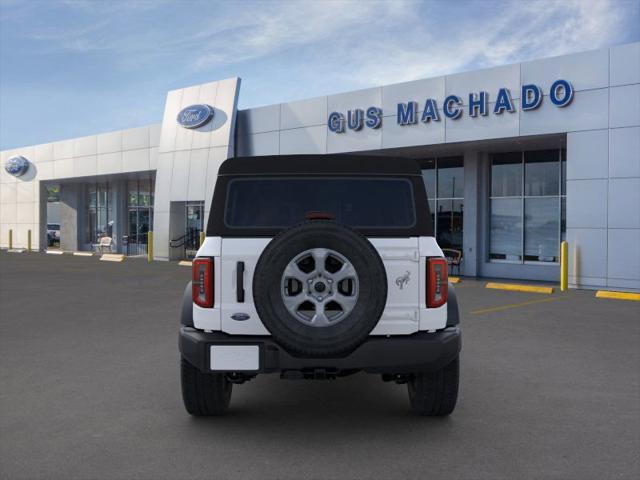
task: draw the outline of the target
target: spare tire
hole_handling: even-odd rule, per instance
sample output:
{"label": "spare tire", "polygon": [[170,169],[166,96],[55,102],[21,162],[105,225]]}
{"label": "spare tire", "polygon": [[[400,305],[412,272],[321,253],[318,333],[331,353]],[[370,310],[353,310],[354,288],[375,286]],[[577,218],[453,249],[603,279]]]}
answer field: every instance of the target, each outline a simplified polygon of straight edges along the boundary
{"label": "spare tire", "polygon": [[380,319],[386,303],[387,291],[387,280],[384,265],[377,251],[367,239],[349,227],[324,220],[317,220],[300,224],[283,231],[268,244],[257,263],[253,279],[253,293],[255,306],[260,318],[277,343],[294,355],[313,357],[339,356],[351,352],[364,341]]}

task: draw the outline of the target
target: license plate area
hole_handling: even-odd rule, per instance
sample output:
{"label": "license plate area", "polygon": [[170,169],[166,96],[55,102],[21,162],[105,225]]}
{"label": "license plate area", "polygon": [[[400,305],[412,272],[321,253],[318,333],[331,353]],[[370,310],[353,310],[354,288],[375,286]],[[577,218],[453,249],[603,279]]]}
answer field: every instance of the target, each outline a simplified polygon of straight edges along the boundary
{"label": "license plate area", "polygon": [[258,345],[212,345],[210,348],[210,369],[213,371],[228,371],[232,372],[241,371],[259,371],[260,363],[259,359],[260,355],[260,350]]}

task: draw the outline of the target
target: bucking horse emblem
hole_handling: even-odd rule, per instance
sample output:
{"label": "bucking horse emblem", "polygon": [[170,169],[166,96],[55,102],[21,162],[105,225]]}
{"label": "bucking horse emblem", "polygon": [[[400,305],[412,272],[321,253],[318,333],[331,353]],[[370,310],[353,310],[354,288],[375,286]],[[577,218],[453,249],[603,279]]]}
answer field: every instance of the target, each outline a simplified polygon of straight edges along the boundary
{"label": "bucking horse emblem", "polygon": [[410,281],[410,271],[406,271],[406,273],[396,278],[395,282],[401,291],[405,285]]}

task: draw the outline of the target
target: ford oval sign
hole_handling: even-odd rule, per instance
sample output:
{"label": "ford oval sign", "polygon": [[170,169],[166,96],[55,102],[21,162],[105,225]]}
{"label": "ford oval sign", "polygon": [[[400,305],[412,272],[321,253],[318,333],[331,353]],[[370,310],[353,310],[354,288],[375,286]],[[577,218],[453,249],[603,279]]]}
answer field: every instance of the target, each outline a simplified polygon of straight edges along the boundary
{"label": "ford oval sign", "polygon": [[29,167],[29,161],[25,158],[21,156],[16,156],[8,159],[5,164],[5,170],[10,174],[16,177],[24,175],[27,171]]}
{"label": "ford oval sign", "polygon": [[178,113],[177,120],[178,123],[185,128],[194,129],[202,126],[208,123],[213,118],[214,110],[211,106],[204,104],[199,104],[187,107],[183,109]]}

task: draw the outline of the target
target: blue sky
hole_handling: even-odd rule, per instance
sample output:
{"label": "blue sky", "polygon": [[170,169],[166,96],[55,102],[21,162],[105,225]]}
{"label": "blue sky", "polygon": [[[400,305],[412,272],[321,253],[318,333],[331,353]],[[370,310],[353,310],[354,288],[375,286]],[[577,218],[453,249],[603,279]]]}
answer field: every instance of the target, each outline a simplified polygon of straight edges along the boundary
{"label": "blue sky", "polygon": [[160,122],[167,90],[234,76],[241,76],[240,108],[250,107],[585,50],[640,40],[640,0],[402,1],[256,1],[137,0],[0,0],[0,150]]}

